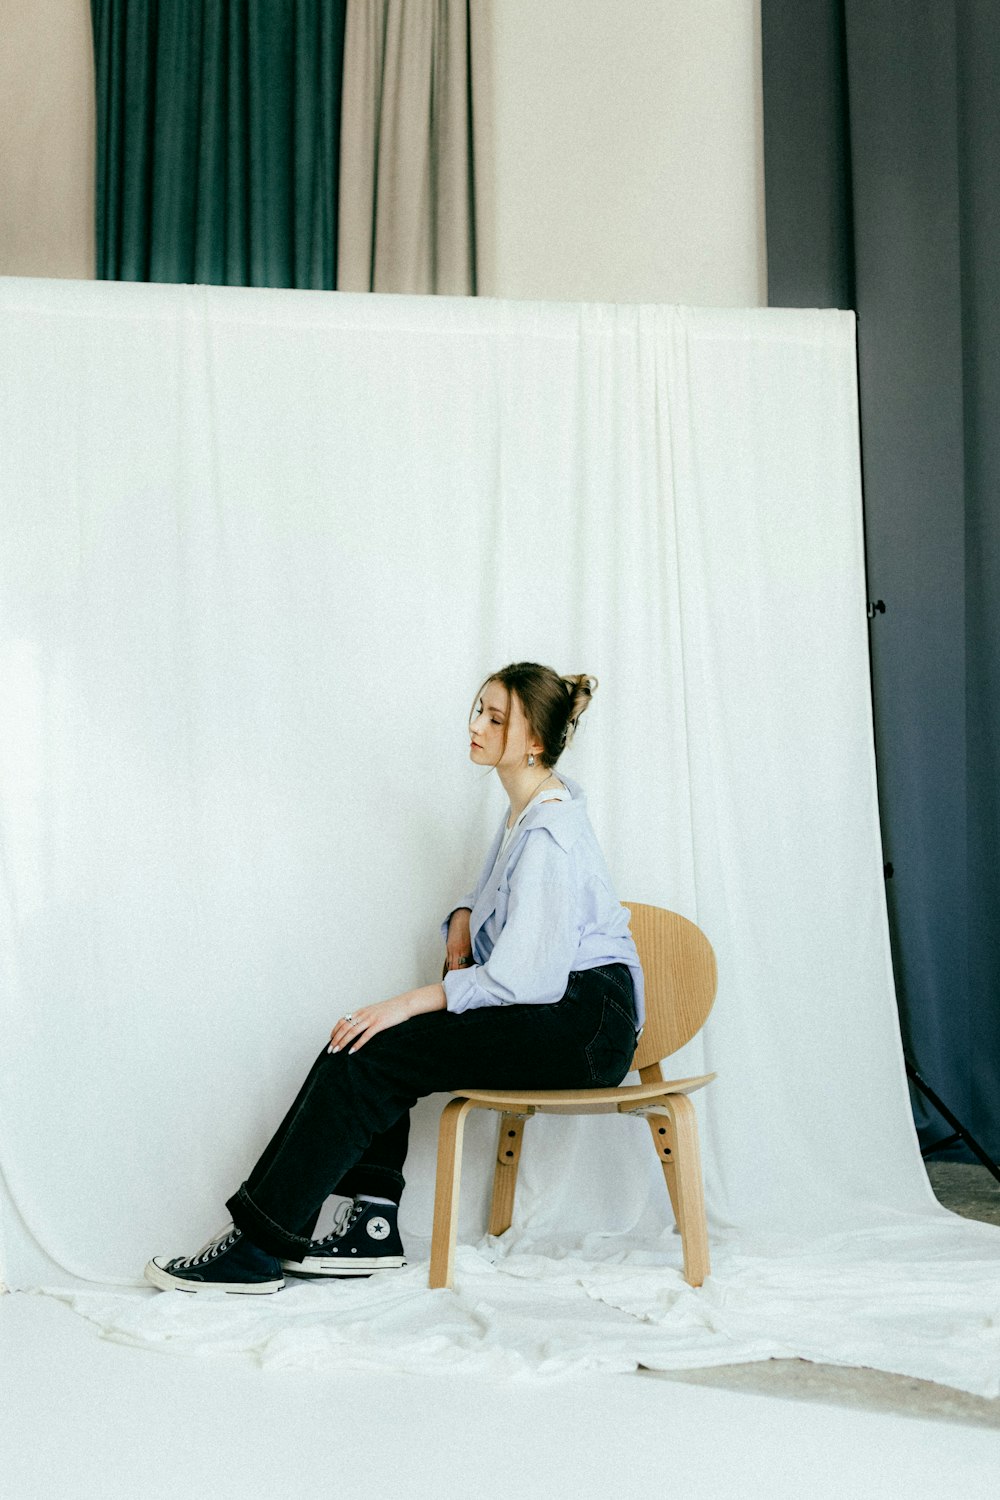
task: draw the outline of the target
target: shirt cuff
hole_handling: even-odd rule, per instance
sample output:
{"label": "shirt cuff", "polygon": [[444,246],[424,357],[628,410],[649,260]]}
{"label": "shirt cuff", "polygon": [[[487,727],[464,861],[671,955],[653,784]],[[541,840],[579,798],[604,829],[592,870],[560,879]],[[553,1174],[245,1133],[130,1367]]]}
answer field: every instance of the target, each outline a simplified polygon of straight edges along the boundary
{"label": "shirt cuff", "polygon": [[500,1000],[482,987],[478,981],[479,965],[474,965],[448,970],[442,980],[445,991],[447,1009],[458,1014],[469,1009],[502,1004]]}

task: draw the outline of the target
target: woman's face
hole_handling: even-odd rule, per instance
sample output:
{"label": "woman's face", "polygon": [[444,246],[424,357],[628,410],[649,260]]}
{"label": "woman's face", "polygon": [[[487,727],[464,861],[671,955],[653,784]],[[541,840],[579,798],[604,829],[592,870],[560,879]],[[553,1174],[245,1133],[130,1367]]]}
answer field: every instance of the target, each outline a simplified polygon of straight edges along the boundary
{"label": "woman's face", "polygon": [[[535,739],[529,743],[528,726],[519,697],[499,682],[490,681],[485,686],[474,710],[470,725],[470,758],[474,763],[494,766],[515,767],[524,764],[529,750],[539,755],[541,747]],[[501,754],[505,724],[509,717],[506,750]]]}

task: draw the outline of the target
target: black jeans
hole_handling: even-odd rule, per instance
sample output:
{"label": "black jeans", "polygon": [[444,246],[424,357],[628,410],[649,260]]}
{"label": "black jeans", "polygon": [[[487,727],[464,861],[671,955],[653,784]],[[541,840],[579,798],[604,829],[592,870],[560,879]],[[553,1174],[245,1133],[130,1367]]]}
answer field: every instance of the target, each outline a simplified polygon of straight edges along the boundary
{"label": "black jeans", "polygon": [[382,1195],[398,1201],[404,1186],[402,1170],[408,1142],[409,1110],[420,1096],[462,1088],[559,1089],[617,1085],[630,1069],[637,1041],[632,976],[626,964],[614,964],[570,973],[565,995],[555,1003],[482,1007],[458,1013],[443,1010],[422,1014],[376,1035],[355,1053],[321,1051],[284,1120],[247,1178],[226,1205],[236,1226],[253,1242],[274,1256],[298,1259],[305,1250],[320,1207],[330,1193]]}

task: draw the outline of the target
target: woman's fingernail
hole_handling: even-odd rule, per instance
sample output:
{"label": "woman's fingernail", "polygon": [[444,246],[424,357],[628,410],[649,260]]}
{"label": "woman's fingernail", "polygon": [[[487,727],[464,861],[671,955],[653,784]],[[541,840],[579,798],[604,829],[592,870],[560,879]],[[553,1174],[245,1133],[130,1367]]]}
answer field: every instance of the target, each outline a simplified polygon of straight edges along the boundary
{"label": "woman's fingernail", "polygon": [[339,1051],[339,1047],[331,1045],[327,1049],[329,1053],[335,1053]]}

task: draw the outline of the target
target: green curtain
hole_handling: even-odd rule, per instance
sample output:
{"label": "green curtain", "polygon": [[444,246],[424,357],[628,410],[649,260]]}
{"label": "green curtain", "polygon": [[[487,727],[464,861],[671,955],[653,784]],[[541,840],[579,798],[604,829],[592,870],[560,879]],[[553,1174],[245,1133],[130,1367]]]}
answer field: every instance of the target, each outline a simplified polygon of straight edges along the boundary
{"label": "green curtain", "polygon": [[347,0],[92,0],[97,92],[96,234],[98,279],[333,289],[336,285],[341,82]]}

